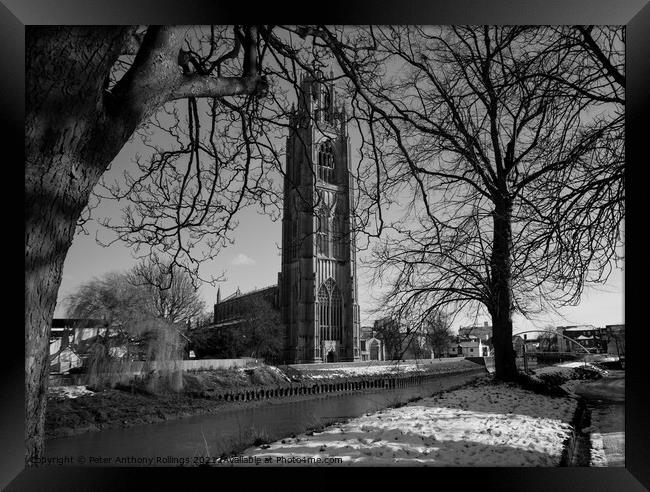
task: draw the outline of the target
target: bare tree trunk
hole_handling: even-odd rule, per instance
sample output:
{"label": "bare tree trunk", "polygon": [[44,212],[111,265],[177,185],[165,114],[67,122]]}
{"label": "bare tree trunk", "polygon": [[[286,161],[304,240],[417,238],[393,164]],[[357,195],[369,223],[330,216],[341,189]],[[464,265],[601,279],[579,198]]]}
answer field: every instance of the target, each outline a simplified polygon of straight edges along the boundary
{"label": "bare tree trunk", "polygon": [[80,30],[75,37],[68,29],[28,28],[26,34],[26,76],[27,84],[25,150],[26,154],[25,183],[25,301],[26,464],[31,465],[42,455],[44,418],[49,367],[49,335],[65,258],[73,239],[77,221],[95,184],[126,139],[115,139],[116,131],[105,133],[101,97],[108,72],[120,50],[125,29],[121,27]]}
{"label": "bare tree trunk", "polygon": [[190,97],[219,97],[238,94],[263,94],[267,83],[258,71],[255,27],[248,27],[243,77],[186,76],[178,63],[178,54],[184,42],[188,26],[154,27],[146,31],[131,67],[108,93],[110,72],[120,54],[129,51],[135,30],[132,26],[91,27],[45,27],[29,26],[26,30],[25,234],[26,450],[26,464],[34,464],[43,452],[43,427],[46,399],[50,327],[65,258],[74,236],[76,225],[94,187],[111,162],[137,127],[165,102]]}
{"label": "bare tree trunk", "polygon": [[492,289],[492,305],[490,311],[492,317],[495,360],[495,378],[505,381],[514,381],[517,376],[517,371],[512,343],[512,334],[513,330],[512,321],[512,286],[511,259],[512,237],[511,221],[512,205],[507,199],[497,200],[493,218],[494,230],[493,247],[491,261]]}

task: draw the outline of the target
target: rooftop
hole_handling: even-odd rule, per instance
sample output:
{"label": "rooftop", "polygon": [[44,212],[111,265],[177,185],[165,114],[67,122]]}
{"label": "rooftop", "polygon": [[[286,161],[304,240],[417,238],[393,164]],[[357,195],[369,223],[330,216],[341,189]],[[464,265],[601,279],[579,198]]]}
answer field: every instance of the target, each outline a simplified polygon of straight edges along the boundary
{"label": "rooftop", "polygon": [[275,284],[270,286],[254,289],[250,291],[242,293],[238,286],[236,291],[232,294],[226,297],[219,302],[219,304],[224,302],[230,300],[240,297],[262,292],[266,290],[276,289],[278,284]]}
{"label": "rooftop", "polygon": [[576,325],[572,326],[563,326],[557,327],[564,330],[565,331],[594,331],[602,329],[600,328],[595,327],[592,325]]}

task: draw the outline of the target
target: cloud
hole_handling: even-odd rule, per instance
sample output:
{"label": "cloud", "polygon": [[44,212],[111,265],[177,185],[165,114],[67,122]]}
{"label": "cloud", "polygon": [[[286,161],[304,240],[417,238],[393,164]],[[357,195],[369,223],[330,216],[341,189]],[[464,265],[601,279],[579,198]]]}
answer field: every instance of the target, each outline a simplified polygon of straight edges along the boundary
{"label": "cloud", "polygon": [[232,265],[237,266],[242,266],[253,265],[256,263],[253,259],[246,255],[242,253],[240,253],[236,256],[235,256],[231,262]]}

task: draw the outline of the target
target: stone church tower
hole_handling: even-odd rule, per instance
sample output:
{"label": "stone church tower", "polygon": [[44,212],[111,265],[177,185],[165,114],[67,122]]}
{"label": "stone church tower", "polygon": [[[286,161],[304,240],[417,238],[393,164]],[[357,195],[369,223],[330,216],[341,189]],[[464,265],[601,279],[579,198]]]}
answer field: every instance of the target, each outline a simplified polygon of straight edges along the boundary
{"label": "stone church tower", "polygon": [[285,357],[288,362],[327,362],[359,360],[359,311],[357,291],[355,240],[351,229],[351,213],[354,182],[349,174],[350,148],[344,108],[338,109],[334,86],[303,77],[301,81],[302,95],[290,119],[291,130],[287,142],[287,168],[284,183],[284,204],[282,226],[282,269],[278,281],[282,322],[286,326]]}

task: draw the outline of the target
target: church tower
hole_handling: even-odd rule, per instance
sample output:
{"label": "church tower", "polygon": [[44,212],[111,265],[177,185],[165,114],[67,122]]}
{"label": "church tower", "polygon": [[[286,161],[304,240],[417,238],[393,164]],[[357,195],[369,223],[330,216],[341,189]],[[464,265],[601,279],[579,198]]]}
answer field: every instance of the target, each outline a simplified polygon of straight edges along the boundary
{"label": "church tower", "polygon": [[333,84],[319,82],[304,76],[301,81],[302,95],[290,119],[290,133],[287,140],[287,164],[284,182],[284,204],[282,226],[282,270],[279,276],[280,302],[282,321],[286,328],[285,359],[292,363],[350,361],[359,360],[359,309],[358,305],[355,240],[351,221],[353,182],[349,172],[350,164],[350,146],[344,107],[337,107],[336,94]]}

